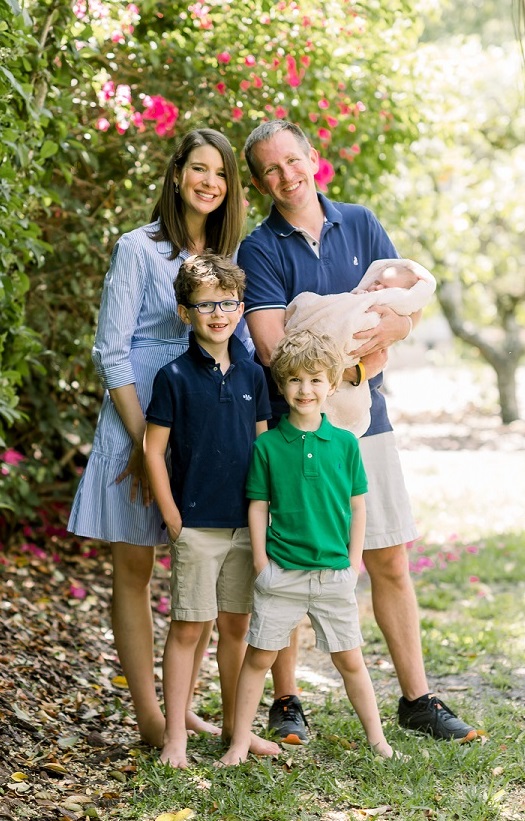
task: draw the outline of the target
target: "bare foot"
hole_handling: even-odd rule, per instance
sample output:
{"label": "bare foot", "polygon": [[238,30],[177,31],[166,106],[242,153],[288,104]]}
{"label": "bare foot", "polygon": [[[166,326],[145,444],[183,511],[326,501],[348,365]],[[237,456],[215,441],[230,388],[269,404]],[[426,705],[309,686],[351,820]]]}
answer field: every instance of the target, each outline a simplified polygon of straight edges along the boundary
{"label": "bare foot", "polygon": [[152,747],[162,748],[164,743],[165,722],[165,718],[159,709],[159,714],[148,721],[142,721],[139,725],[140,736],[142,741]]}
{"label": "bare foot", "polygon": [[188,763],[186,755],[186,743],[185,742],[177,742],[167,743],[163,748],[160,757],[160,761],[165,764],[169,764],[171,767],[176,768],[184,769],[188,768]]}
{"label": "bare foot", "polygon": [[281,749],[277,743],[263,739],[253,733],[250,734],[250,740],[249,751],[255,755],[264,756],[276,756],[281,753]]}
{"label": "bare foot", "polygon": [[214,767],[236,766],[246,761],[249,749],[244,746],[231,746],[221,759],[215,763]]}
{"label": "bare foot", "polygon": [[191,710],[187,710],[185,716],[186,728],[189,734],[196,733],[205,733],[213,735],[220,735],[222,730],[218,727],[204,720]]}
{"label": "bare foot", "polygon": [[391,758],[394,756],[394,752],[391,747],[385,739],[375,744],[371,745],[373,751],[377,754],[383,757],[387,758]]}

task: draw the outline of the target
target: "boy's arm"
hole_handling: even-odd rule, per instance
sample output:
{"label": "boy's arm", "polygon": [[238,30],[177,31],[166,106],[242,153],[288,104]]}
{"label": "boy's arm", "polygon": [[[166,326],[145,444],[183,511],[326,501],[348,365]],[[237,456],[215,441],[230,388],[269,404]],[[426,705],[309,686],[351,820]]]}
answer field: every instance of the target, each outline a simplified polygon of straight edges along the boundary
{"label": "boy's arm", "polygon": [[350,562],[357,575],[359,575],[361,565],[364,542],[366,521],[366,515],[365,496],[362,494],[356,496],[352,496],[350,501],[351,505],[351,521],[350,532],[349,555]]}
{"label": "boy's arm", "polygon": [[165,460],[165,455],[169,439],[170,428],[156,425],[152,423],[147,423],[144,439],[144,450],[145,464],[153,494],[161,513],[171,539],[175,541],[178,537],[182,528],[182,519],[178,508],[172,496],[169,477]]}
{"label": "boy's arm", "polygon": [[250,500],[248,514],[249,531],[252,547],[254,568],[257,575],[261,572],[268,562],[266,550],[266,534],[269,518],[269,502],[264,500]]}
{"label": "boy's arm", "polygon": [[263,421],[256,422],[256,438],[262,433],[266,432],[268,429],[268,424],[266,420],[261,420]]}

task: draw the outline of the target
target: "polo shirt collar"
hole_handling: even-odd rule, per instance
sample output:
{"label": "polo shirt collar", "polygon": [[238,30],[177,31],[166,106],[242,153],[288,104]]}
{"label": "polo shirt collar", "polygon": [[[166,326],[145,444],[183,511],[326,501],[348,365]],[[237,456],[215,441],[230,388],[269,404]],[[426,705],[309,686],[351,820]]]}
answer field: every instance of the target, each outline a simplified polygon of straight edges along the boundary
{"label": "polo shirt collar", "polygon": [[[214,358],[198,344],[195,338],[194,332],[191,330],[189,334],[189,352],[191,356],[205,366],[212,367],[216,364]],[[235,364],[242,359],[250,358],[250,355],[242,341],[233,334],[229,341],[229,350],[231,365]]]}
{"label": "polo shirt collar", "polygon": [[[273,204],[269,215],[266,220],[268,227],[276,234],[280,236],[289,236],[296,231],[299,226],[294,226],[287,221]],[[322,207],[327,221],[333,224],[338,224],[342,222],[342,214],[330,200],[320,193],[317,193],[318,199]]]}
{"label": "polo shirt collar", "polygon": [[[291,425],[288,419],[288,414],[281,416],[278,426],[281,433],[287,442],[291,442],[303,436],[306,432]],[[322,413],[322,421],[320,427],[315,431],[308,432],[319,438],[327,441],[331,440],[332,436],[333,427],[327,418],[325,413]]]}

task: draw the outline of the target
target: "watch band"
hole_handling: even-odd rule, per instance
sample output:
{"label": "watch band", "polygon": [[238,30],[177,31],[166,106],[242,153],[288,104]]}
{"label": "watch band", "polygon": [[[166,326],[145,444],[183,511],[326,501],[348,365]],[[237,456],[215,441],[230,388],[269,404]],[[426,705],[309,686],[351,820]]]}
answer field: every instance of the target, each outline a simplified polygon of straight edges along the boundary
{"label": "watch band", "polygon": [[350,384],[356,387],[360,385],[366,378],[366,373],[364,365],[361,360],[355,365],[357,377],[355,381],[351,381]]}

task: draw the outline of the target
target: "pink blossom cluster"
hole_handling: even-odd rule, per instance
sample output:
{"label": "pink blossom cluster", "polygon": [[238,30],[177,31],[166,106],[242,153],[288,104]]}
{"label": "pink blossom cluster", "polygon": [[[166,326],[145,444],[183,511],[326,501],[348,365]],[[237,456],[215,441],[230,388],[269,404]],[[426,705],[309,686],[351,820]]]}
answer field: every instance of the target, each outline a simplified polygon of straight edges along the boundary
{"label": "pink blossom cluster", "polygon": [[332,181],[335,175],[335,171],[333,165],[326,159],[320,156],[319,161],[319,168],[315,176],[315,179],[318,186],[322,191],[327,191],[328,184]]}
{"label": "pink blossom cluster", "polygon": [[210,6],[200,2],[196,2],[193,4],[188,6],[188,10],[190,13],[196,27],[205,30],[213,29],[213,22],[210,14],[211,8]]}
{"label": "pink blossom cluster", "polygon": [[132,34],[137,23],[140,19],[139,7],[134,3],[128,3],[125,7],[100,0],[75,0],[73,7],[73,12],[78,19],[91,25],[96,31],[98,35],[115,43],[126,43],[126,37]]}
{"label": "pink blossom cluster", "polygon": [[[145,121],[155,121],[155,131],[159,136],[171,137],[174,133],[175,127],[179,114],[179,109],[172,103],[159,95],[144,95],[142,100],[144,108],[142,113],[136,110],[132,101],[132,94],[130,86],[123,84],[115,85],[113,80],[109,79],[104,81],[98,93],[98,100],[100,105],[113,115],[117,132],[123,135],[133,124],[140,132],[145,130]],[[109,130],[111,123],[107,116],[100,116],[95,123],[97,129],[104,132]]]}

